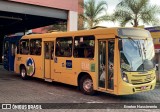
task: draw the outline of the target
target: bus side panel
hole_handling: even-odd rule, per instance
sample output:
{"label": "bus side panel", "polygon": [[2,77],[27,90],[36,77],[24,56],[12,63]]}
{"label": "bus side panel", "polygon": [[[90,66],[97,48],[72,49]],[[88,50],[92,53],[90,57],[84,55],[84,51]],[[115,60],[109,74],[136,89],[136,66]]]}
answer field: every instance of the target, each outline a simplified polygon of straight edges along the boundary
{"label": "bus side panel", "polygon": [[42,64],[43,60],[42,62],[42,56],[34,56],[30,55],[30,57],[34,60],[35,72],[33,75],[33,77],[42,78],[44,78],[43,71],[43,70],[42,66],[43,68]]}
{"label": "bus side panel", "polygon": [[[60,82],[73,85],[78,85],[76,84],[77,82],[76,80],[77,74],[74,68],[76,68],[73,66],[79,67],[75,65],[77,64],[74,64],[72,58],[56,57],[56,61],[58,61],[54,63],[54,79],[57,79],[58,82]],[[65,62],[70,61],[70,64],[72,64],[72,67],[68,68],[67,67],[67,63]]]}
{"label": "bus side panel", "polygon": [[[55,73],[54,78],[59,80],[57,81],[60,82],[68,84],[77,86],[78,85],[77,78],[78,80],[78,75],[83,72],[88,73],[91,77],[95,85],[96,82],[95,77],[95,65],[95,64],[94,60],[79,58],[69,58],[57,57],[57,63],[54,64],[54,69]],[[92,67],[93,69],[91,70],[91,65],[92,66],[94,66],[94,67]],[[73,65],[69,67],[70,66],[67,64]]]}
{"label": "bus side panel", "polygon": [[[97,86],[96,81],[97,83],[96,76],[96,69],[95,71],[96,63],[94,60],[95,59],[85,59],[81,58],[81,59],[76,59],[76,57],[73,61],[74,66],[75,64],[74,68],[74,72],[75,72],[77,77],[76,78],[76,79],[74,80],[79,81],[77,80],[79,75],[81,74],[79,73],[84,73],[89,75],[93,81],[93,85],[95,90],[96,88],[96,84]],[[78,84],[78,82],[75,83]],[[76,61],[78,60],[78,62]]]}
{"label": "bus side panel", "polygon": [[9,51],[9,69],[10,71],[14,71],[14,67],[15,53],[15,49],[16,43],[14,42],[10,42],[9,49],[10,53]]}
{"label": "bus side panel", "polygon": [[[20,73],[20,65],[24,65],[26,68],[26,70],[30,70],[29,69],[27,65],[28,58],[29,59],[33,59],[33,67],[34,65],[33,70],[33,74],[29,74],[27,74],[32,76],[35,77],[40,78],[44,78],[43,74],[42,73],[42,69],[43,71],[42,66],[42,57],[40,56],[35,56],[27,55],[23,55],[17,54],[16,58],[15,59],[15,71],[16,73]],[[28,71],[26,72],[28,73]]]}
{"label": "bus side panel", "polygon": [[[22,60],[24,60],[24,56],[19,54],[16,54],[15,59],[14,65],[14,69],[15,73],[20,74],[20,65],[25,65],[25,62]],[[23,57],[23,58],[22,59],[22,57]]]}

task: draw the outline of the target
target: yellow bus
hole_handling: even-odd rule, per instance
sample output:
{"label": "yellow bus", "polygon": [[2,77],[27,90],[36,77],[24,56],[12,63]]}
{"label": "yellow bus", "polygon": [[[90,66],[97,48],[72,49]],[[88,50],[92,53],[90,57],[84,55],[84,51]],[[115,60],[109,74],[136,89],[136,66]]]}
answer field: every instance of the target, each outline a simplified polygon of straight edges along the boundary
{"label": "yellow bus", "polygon": [[98,29],[94,29],[81,31],[63,32],[57,32],[42,34],[36,34],[26,35],[22,37],[20,41],[16,52],[15,63],[15,72],[20,74],[23,79],[27,79],[29,77],[35,77],[43,79],[50,82],[54,81],[76,86],[78,86],[84,94],[92,94],[96,91],[99,91],[117,95],[123,95],[132,94],[140,92],[152,90],[155,88],[156,80],[154,58],[154,48],[152,38],[149,32],[145,30],[141,29],[131,28],[100,28]]}

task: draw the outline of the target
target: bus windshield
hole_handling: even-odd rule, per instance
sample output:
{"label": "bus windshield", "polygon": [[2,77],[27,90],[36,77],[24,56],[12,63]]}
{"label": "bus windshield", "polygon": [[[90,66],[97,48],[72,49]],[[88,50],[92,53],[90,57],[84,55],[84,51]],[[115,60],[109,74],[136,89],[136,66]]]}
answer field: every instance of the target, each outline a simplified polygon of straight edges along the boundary
{"label": "bus windshield", "polygon": [[120,51],[121,61],[120,59],[121,63],[121,69],[124,71],[147,71],[153,69],[155,67],[154,62],[154,46],[152,40],[153,39],[134,39],[130,37],[123,39],[122,40],[122,50]]}

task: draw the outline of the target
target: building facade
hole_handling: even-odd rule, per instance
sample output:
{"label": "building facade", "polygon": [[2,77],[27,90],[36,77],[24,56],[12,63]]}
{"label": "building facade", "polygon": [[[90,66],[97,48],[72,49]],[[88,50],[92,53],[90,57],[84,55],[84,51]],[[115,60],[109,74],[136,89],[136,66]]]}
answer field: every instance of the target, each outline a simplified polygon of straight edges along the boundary
{"label": "building facade", "polygon": [[63,10],[67,11],[68,15],[67,28],[68,31],[73,31],[77,30],[78,24],[78,2],[81,0],[9,0],[7,1],[13,2],[22,3],[26,4],[35,5],[43,7],[47,7],[50,8]]}
{"label": "building facade", "polygon": [[153,39],[155,50],[155,61],[157,69],[157,80],[160,81],[160,26],[155,26],[157,27],[152,27],[144,28],[149,31],[150,31],[151,35]]}

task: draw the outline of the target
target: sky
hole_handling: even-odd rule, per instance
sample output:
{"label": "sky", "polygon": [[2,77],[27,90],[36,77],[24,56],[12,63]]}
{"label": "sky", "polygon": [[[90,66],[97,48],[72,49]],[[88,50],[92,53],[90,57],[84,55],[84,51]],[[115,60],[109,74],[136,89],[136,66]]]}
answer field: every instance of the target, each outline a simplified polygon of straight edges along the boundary
{"label": "sky", "polygon": [[[111,14],[114,10],[116,6],[121,0],[103,0],[106,1],[108,5],[108,9],[107,10],[108,14]],[[113,27],[117,27],[120,25],[118,23],[108,22],[103,22],[99,24],[100,26]],[[160,6],[160,0],[150,0],[150,4],[154,4],[155,6],[155,4],[159,6]],[[145,25],[145,27],[152,27],[149,25]],[[97,2],[102,0],[96,0]],[[140,23],[140,25],[143,25],[143,23]],[[127,26],[132,26],[128,24]],[[83,0],[86,1],[88,0]],[[160,19],[160,14],[159,17]]]}

